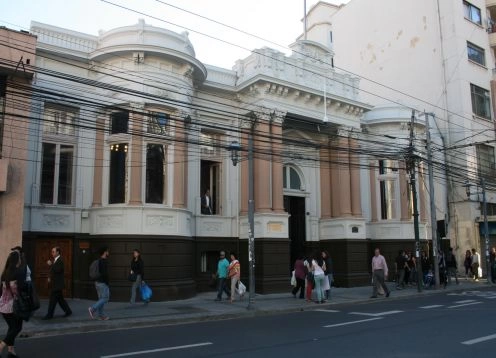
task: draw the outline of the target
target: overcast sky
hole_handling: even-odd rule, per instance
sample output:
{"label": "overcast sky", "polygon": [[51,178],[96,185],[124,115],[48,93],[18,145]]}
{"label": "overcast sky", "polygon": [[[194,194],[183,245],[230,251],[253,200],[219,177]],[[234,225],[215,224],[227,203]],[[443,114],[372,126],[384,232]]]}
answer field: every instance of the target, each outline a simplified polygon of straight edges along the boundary
{"label": "overcast sky", "polygon": [[[100,0],[0,0],[0,26],[16,29],[29,30],[31,20],[98,36],[98,30],[109,30],[113,28],[137,23],[139,18],[144,18],[146,23],[180,32],[187,30],[196,52],[197,58],[204,63],[230,69],[237,59],[246,57],[249,53],[245,48],[250,50],[266,46],[286,52],[285,48],[292,43],[302,32],[302,24],[304,0],[108,0],[108,2]],[[283,46],[279,48],[275,45],[219,25],[168,5],[179,7],[231,26]],[[195,30],[230,43],[226,44],[195,32]],[[346,3],[350,0],[328,0],[328,2],[336,4]],[[313,5],[319,0],[307,0],[307,10]],[[110,4],[112,3],[143,13],[141,14]]]}

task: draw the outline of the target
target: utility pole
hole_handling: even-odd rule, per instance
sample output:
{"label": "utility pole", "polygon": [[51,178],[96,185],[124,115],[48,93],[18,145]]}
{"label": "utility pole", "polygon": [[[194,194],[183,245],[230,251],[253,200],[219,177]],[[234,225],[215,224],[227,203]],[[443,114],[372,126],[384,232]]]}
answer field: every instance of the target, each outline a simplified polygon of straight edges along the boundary
{"label": "utility pole", "polygon": [[439,275],[439,266],[437,263],[437,248],[438,244],[437,233],[437,227],[436,212],[435,201],[434,188],[433,171],[431,145],[430,127],[429,120],[429,115],[432,115],[434,119],[434,115],[432,112],[431,114],[424,112],[425,119],[427,152],[428,166],[429,182],[430,200],[431,222],[432,243],[433,251],[434,270],[435,276],[435,288],[439,289],[440,282]]}
{"label": "utility pole", "polygon": [[249,278],[249,293],[247,310],[253,309],[253,299],[255,295],[255,263],[254,220],[255,207],[254,202],[254,159],[253,155],[254,147],[253,139],[254,135],[254,130],[257,123],[257,116],[252,112],[249,115],[250,122],[250,131],[248,137],[248,183],[249,181],[248,190],[248,220],[249,224],[248,241]]}
{"label": "utility pole", "polygon": [[491,284],[491,268],[490,264],[489,245],[489,240],[487,211],[486,188],[485,183],[485,179],[481,178],[482,193],[483,199],[483,206],[484,228],[485,249],[486,259],[486,272],[487,280],[488,284]]}
{"label": "utility pole", "polygon": [[412,192],[413,202],[414,231],[415,241],[415,249],[417,272],[418,279],[417,280],[417,286],[418,292],[422,292],[422,280],[423,276],[422,271],[420,256],[420,245],[419,222],[418,204],[417,199],[416,176],[416,163],[414,151],[413,141],[414,137],[415,111],[413,109],[412,112],[410,127],[410,140],[406,160],[407,168],[410,174],[410,183]]}

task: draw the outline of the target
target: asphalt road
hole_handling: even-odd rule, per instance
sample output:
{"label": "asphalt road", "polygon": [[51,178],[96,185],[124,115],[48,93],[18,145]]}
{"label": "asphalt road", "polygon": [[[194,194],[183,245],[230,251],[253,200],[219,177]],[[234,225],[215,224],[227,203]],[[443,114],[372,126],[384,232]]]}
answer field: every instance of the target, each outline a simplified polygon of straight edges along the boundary
{"label": "asphalt road", "polygon": [[71,358],[88,357],[143,357],[147,358],[166,357],[322,357],[326,356],[341,357],[396,357],[400,358],[423,357],[474,357],[491,356],[496,342],[496,287],[477,291],[467,291],[455,293],[441,293],[420,298],[394,299],[394,292],[390,299],[380,298],[363,304],[347,305],[319,305],[320,310],[242,319],[136,329],[129,327],[112,331],[33,338],[19,339],[16,345],[18,354],[23,357]]}

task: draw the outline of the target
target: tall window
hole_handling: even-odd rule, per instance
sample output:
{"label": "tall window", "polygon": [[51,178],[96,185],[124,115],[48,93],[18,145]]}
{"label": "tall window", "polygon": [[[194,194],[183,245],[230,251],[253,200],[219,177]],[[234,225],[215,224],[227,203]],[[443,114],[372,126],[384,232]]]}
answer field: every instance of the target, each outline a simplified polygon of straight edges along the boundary
{"label": "tall window", "polygon": [[7,77],[3,75],[4,76],[0,75],[0,158],[2,158],[2,151],[3,137],[4,119],[5,111],[6,93]]}
{"label": "tall window", "polygon": [[463,1],[464,11],[464,17],[472,22],[476,23],[477,24],[482,25],[481,14],[481,10],[475,6],[466,1]]}
{"label": "tall window", "polygon": [[110,134],[128,133],[129,119],[129,112],[127,111],[119,111],[111,113],[110,120]]}
{"label": "tall window", "polygon": [[484,49],[477,46],[469,42],[467,42],[467,47],[468,59],[477,63],[481,65],[485,66],[485,53]]}
{"label": "tall window", "polygon": [[127,157],[128,147],[127,143],[110,144],[110,162],[109,185],[109,204],[121,203],[125,203],[126,198],[127,176]]}
{"label": "tall window", "polygon": [[477,160],[477,165],[478,173],[481,177],[489,180],[494,181],[496,176],[495,163],[496,159],[495,156],[494,147],[488,145],[480,144],[476,146]]}
{"label": "tall window", "polygon": [[284,166],[283,171],[283,188],[285,189],[296,190],[303,190],[300,177],[297,171],[293,167],[289,166]]}
{"label": "tall window", "polygon": [[165,150],[163,145],[159,144],[147,144],[146,157],[146,187],[145,189],[146,193],[145,197],[146,203],[154,203],[161,204],[164,202],[165,180]]}
{"label": "tall window", "polygon": [[479,116],[487,119],[491,119],[490,106],[490,95],[488,91],[471,83],[471,91],[472,107],[473,113]]}
{"label": "tall window", "polygon": [[[201,157],[200,188],[202,205],[201,210],[202,214],[221,214],[221,181],[222,159],[219,148],[221,141],[221,135],[217,133],[207,132],[200,132],[200,149]],[[207,189],[209,193],[209,199],[206,198]]]}
{"label": "tall window", "polygon": [[72,201],[74,146],[52,143],[42,143],[42,150],[41,178],[40,195],[40,203],[47,204],[53,204],[70,205]]}
{"label": "tall window", "polygon": [[397,219],[397,213],[398,183],[399,179],[397,162],[390,160],[379,160],[378,164],[379,166],[379,173],[378,177],[379,183],[380,206],[381,218],[382,220]]}
{"label": "tall window", "polygon": [[77,111],[69,107],[62,106],[51,104],[45,104],[44,118],[43,123],[43,135],[60,135],[73,136],[75,133],[75,127],[76,123]]}
{"label": "tall window", "polygon": [[148,117],[147,129],[147,133],[155,134],[159,135],[163,135],[167,134],[168,124],[170,119],[170,115],[166,113],[158,112],[152,112]]}

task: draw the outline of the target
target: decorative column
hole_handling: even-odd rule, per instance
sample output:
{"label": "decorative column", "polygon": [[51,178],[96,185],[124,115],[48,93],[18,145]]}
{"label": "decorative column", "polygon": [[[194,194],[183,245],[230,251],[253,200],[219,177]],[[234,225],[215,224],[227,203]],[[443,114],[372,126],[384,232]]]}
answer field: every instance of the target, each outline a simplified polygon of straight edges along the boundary
{"label": "decorative column", "polygon": [[248,160],[246,160],[248,156],[248,135],[249,127],[244,127],[242,122],[242,128],[241,139],[240,137],[242,151],[240,153],[241,160],[240,165],[241,165],[240,174],[240,203],[240,215],[245,217],[248,213],[248,189],[249,181],[248,177],[249,175],[248,164]]}
{"label": "decorative column", "polygon": [[399,161],[399,174],[400,196],[400,204],[401,208],[400,219],[402,221],[411,221],[412,217],[410,210],[410,198],[409,194],[411,193],[407,179],[407,175],[405,163],[404,161]]}
{"label": "decorative column", "polygon": [[105,122],[105,117],[98,117],[96,121],[95,151],[95,155],[93,179],[93,198],[92,207],[102,207],[102,193],[103,171],[103,164],[104,152],[106,148],[104,140]]}
{"label": "decorative column", "polygon": [[272,210],[276,213],[284,213],[284,205],[283,182],[283,175],[282,152],[283,148],[282,139],[282,121],[279,119],[272,119],[271,124],[271,139],[269,139],[272,144],[272,158],[271,162],[272,168]]}
{"label": "decorative column", "polygon": [[360,168],[360,159],[358,153],[358,145],[356,137],[356,133],[353,136],[349,138],[350,152],[350,164],[351,186],[351,203],[352,215],[356,217],[362,217],[361,197]]}
{"label": "decorative column", "polygon": [[371,210],[371,221],[373,222],[377,222],[378,220],[377,207],[377,177],[376,179],[377,171],[377,160],[374,160],[369,162],[369,172],[370,188]]}
{"label": "decorative column", "polygon": [[187,166],[186,164],[187,156],[186,130],[182,118],[174,119],[175,128],[174,159],[173,202],[173,207],[178,208],[186,208],[187,199],[186,198],[187,193],[186,188]]}
{"label": "decorative column", "polygon": [[264,120],[259,119],[259,122],[255,130],[254,141],[254,167],[255,177],[254,181],[255,193],[254,197],[255,203],[255,208],[256,212],[271,212],[271,167],[269,151],[270,152],[269,138],[260,136],[269,133],[269,124]]}
{"label": "decorative column", "polygon": [[320,172],[321,210],[321,219],[327,219],[331,218],[331,177],[330,154],[330,149],[325,147],[320,149]]}
{"label": "decorative column", "polygon": [[341,217],[347,217],[352,216],[351,195],[351,179],[349,163],[350,162],[349,147],[349,138],[345,137],[345,133],[341,133],[338,142],[338,162],[339,184],[338,182],[339,190],[339,198],[341,205]]}
{"label": "decorative column", "polygon": [[143,165],[142,161],[143,139],[143,114],[134,112],[137,110],[142,112],[144,108],[144,104],[131,104],[132,110],[130,113],[130,120],[132,131],[130,147],[131,168],[130,183],[130,194],[129,205],[143,205],[142,194],[142,171]]}
{"label": "decorative column", "polygon": [[341,216],[340,187],[339,183],[340,181],[339,173],[338,154],[336,147],[338,145],[337,141],[332,141],[332,147],[330,150],[330,164],[331,186],[331,214],[333,218],[339,217]]}

